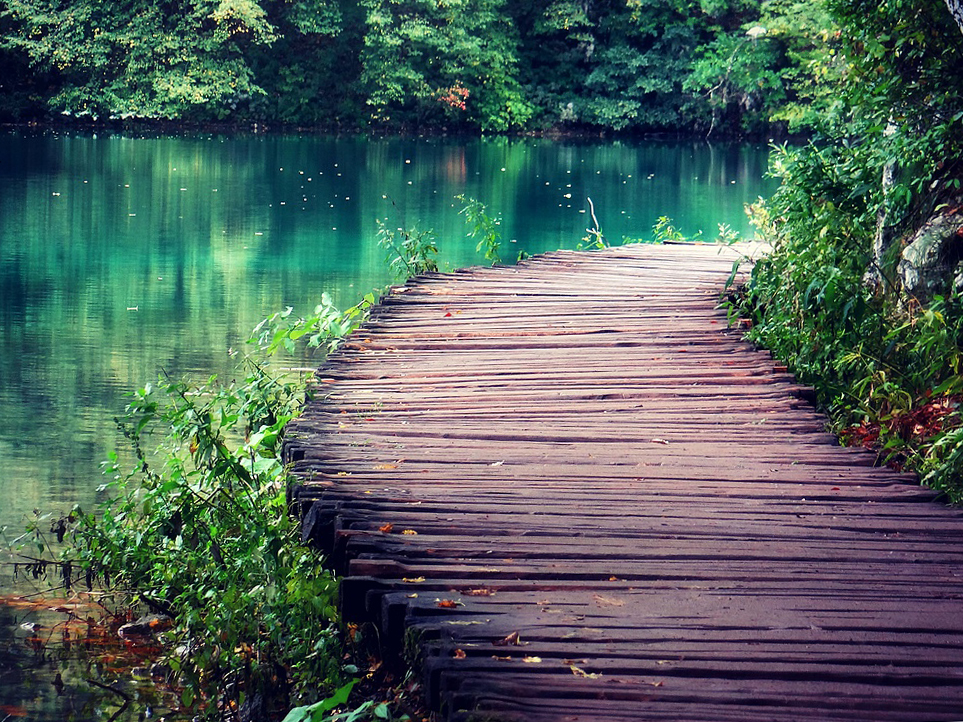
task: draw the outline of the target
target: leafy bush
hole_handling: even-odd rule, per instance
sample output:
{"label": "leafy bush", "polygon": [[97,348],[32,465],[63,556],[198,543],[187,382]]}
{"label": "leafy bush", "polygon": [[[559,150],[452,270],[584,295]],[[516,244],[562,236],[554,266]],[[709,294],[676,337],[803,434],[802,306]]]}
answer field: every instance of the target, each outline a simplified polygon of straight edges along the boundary
{"label": "leafy bush", "polygon": [[468,236],[477,242],[476,252],[483,253],[486,260],[494,264],[499,263],[501,259],[499,253],[501,242],[501,235],[498,229],[501,221],[500,217],[493,218],[487,215],[485,205],[475,199],[462,194],[455,197],[465,205],[459,213],[465,217],[465,222],[469,227]]}
{"label": "leafy bush", "polygon": [[404,280],[425,273],[438,271],[437,257],[438,249],[433,230],[419,231],[415,229],[401,229],[393,230],[387,227],[383,221],[378,218],[378,243],[386,252],[385,262],[398,280]]}
{"label": "leafy bush", "polygon": [[753,222],[774,251],[754,265],[743,310],[752,316],[751,339],[767,347],[806,383],[812,384],[845,441],[879,449],[881,458],[895,465],[922,471],[927,482],[948,492],[952,499],[963,499],[960,475],[961,377],[963,326],[963,300],[955,293],[922,303],[902,295],[892,280],[894,258],[883,259],[881,273],[890,283],[879,289],[863,282],[867,270],[874,261],[873,242],[880,209],[885,203],[899,220],[912,216],[912,204],[896,205],[884,198],[880,184],[879,147],[842,143],[836,146],[775,149],[772,160],[773,172],[782,179],[782,186],[770,200],[752,207]]}
{"label": "leafy bush", "polygon": [[[108,499],[95,514],[78,513],[79,521],[68,556],[90,575],[99,575],[106,587],[127,592],[131,604],[173,617],[173,630],[165,632],[168,668],[182,691],[182,703],[213,719],[244,711],[248,718],[259,719],[286,709],[292,700],[312,699],[342,683],[336,611],[337,584],[316,552],[299,544],[299,522],[290,513],[286,502],[287,472],[279,455],[285,426],[298,413],[311,388],[304,380],[272,372],[267,364],[247,357],[240,381],[199,383],[162,379],[135,392],[119,425],[132,450],[135,464],[127,471],[115,454],[106,465]],[[295,342],[306,338],[308,345],[332,350],[341,338],[361,322],[374,299],[370,295],[346,313],[338,312],[326,295],[311,317],[292,320],[290,308],[260,323],[253,339],[263,354],[294,349]]]}

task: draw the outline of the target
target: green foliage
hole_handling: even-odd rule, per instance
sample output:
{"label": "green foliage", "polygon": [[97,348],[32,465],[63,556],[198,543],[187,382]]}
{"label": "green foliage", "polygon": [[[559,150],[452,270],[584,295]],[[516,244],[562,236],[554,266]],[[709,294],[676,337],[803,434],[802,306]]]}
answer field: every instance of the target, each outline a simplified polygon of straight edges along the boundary
{"label": "green foliage", "polygon": [[287,476],[279,455],[284,426],[297,413],[305,393],[304,384],[272,376],[261,365],[248,360],[248,375],[241,381],[222,385],[213,378],[202,384],[162,379],[156,388],[149,385],[134,394],[120,426],[136,457],[136,467],[124,472],[115,456],[107,465],[109,499],[96,514],[83,515],[73,543],[76,561],[154,610],[173,615],[176,627],[167,634],[168,663],[183,691],[184,705],[196,706],[211,719],[259,694],[266,699],[311,693],[314,684],[339,678],[335,629],[336,582],[323,567],[318,554],[299,545],[298,522],[290,515],[285,499]]}
{"label": "green foliage", "polygon": [[702,234],[701,230],[697,232],[694,236],[687,236],[677,229],[672,223],[672,219],[661,215],[653,227],[653,237],[652,242],[657,243],[673,243],[689,242],[697,240]]}
{"label": "green foliage", "polygon": [[[299,543],[299,521],[291,515],[286,500],[288,476],[280,455],[285,426],[299,411],[310,389],[303,379],[278,374],[251,357],[243,361],[244,377],[229,383],[161,380],[134,393],[119,426],[136,462],[127,470],[115,453],[105,465],[109,498],[95,514],[76,513],[79,522],[64,558],[102,579],[105,586],[130,594],[131,602],[174,617],[174,629],[165,633],[166,662],[183,691],[182,702],[214,720],[240,707],[248,700],[262,700],[265,706],[251,709],[256,718],[340,683],[340,648],[336,632],[336,580],[324,569],[320,555]],[[311,317],[293,319],[290,308],[269,318],[257,326],[251,339],[264,354],[294,350],[297,342],[329,352],[364,319],[375,298],[370,294],[350,310],[340,313],[326,294]]]}
{"label": "green foliage", "polygon": [[380,720],[387,722],[406,720],[411,719],[407,714],[400,717],[393,716],[389,703],[385,702],[367,701],[356,707],[342,712],[333,712],[338,708],[344,706],[355,683],[353,680],[341,688],[330,697],[313,704],[292,709],[282,722],[376,722]]}
{"label": "green foliage", "polygon": [[485,259],[493,264],[499,263],[501,259],[499,253],[501,242],[501,235],[498,229],[501,221],[499,217],[493,218],[487,215],[486,206],[474,198],[458,195],[456,199],[465,205],[458,213],[465,216],[465,221],[469,228],[468,237],[477,242],[476,252],[483,252]]}
{"label": "green foliage", "polygon": [[260,350],[268,355],[273,355],[282,349],[289,353],[295,353],[299,341],[306,337],[308,348],[321,348],[327,353],[334,351],[344,338],[366,320],[369,310],[376,302],[374,294],[369,293],[357,304],[342,312],[333,303],[329,294],[323,292],[321,302],[316,306],[312,315],[305,317],[292,317],[293,308],[289,307],[261,321],[254,329],[250,341],[258,346]]}
{"label": "green foliage", "polygon": [[475,126],[484,131],[503,131],[524,125],[532,113],[516,79],[516,35],[504,12],[505,0],[446,0],[428,3],[397,0],[363,0],[367,15],[360,84],[376,124],[414,125],[455,123]]}
{"label": "green foliage", "polygon": [[[963,304],[957,294],[920,304],[899,294],[890,265],[881,270],[891,283],[878,292],[862,281],[872,258],[873,239],[880,208],[886,203],[899,224],[914,218],[912,204],[887,202],[880,187],[881,148],[901,140],[880,135],[875,143],[840,142],[832,146],[810,146],[793,151],[781,147],[773,152],[773,170],[783,183],[771,200],[753,207],[754,221],[764,239],[772,243],[773,253],[754,264],[745,307],[755,321],[749,337],[774,351],[805,382],[814,385],[819,399],[849,442],[875,446],[889,462],[921,470],[928,482],[948,491],[954,499],[963,498],[957,445],[962,419],[958,411],[963,334]],[[865,126],[850,124],[851,131]]]}
{"label": "green foliage", "polygon": [[762,131],[771,120],[806,129],[837,100],[836,37],[820,3],[791,0],[742,1],[564,0],[542,3],[531,0],[360,0],[191,0],[173,5],[134,0],[127,2],[11,0],[0,7],[0,66],[16,70],[0,89],[8,115],[19,116],[45,104],[52,113],[84,118],[288,123],[336,128],[433,128],[501,132],[567,125],[617,131],[663,130]]}
{"label": "green foliage", "polygon": [[256,75],[256,59],[283,34],[301,39],[338,32],[338,9],[323,0],[281,1],[221,0],[217,3],[195,0],[183,4],[175,10],[142,0],[125,3],[61,3],[50,0],[11,0],[1,12],[10,29],[0,41],[0,46],[29,58],[31,65],[46,74],[54,90],[48,101],[52,110],[71,116],[99,118],[156,118],[190,120],[224,119],[239,115],[250,116],[252,106],[266,94]]}
{"label": "green foliage", "polygon": [[401,229],[393,230],[387,227],[384,221],[377,219],[379,244],[386,251],[386,263],[398,280],[405,280],[421,274],[438,271],[437,258],[438,251],[433,230],[419,231],[415,229]]}
{"label": "green foliage", "polygon": [[842,70],[836,51],[838,46],[836,28],[821,2],[802,2],[798,0],[767,0],[761,4],[760,12],[733,29],[721,32],[698,49],[691,73],[684,81],[685,88],[701,95],[712,117],[710,131],[718,125],[727,126],[740,125],[748,131],[780,120],[792,131],[810,130],[822,124],[824,118],[838,103],[838,86]]}

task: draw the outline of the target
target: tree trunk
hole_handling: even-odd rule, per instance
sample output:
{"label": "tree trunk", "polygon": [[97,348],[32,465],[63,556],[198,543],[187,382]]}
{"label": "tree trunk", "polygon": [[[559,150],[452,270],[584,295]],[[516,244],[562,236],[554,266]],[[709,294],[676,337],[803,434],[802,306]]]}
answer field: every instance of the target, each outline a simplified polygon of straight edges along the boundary
{"label": "tree trunk", "polygon": [[947,6],[956,23],[963,33],[963,0],[945,0]]}

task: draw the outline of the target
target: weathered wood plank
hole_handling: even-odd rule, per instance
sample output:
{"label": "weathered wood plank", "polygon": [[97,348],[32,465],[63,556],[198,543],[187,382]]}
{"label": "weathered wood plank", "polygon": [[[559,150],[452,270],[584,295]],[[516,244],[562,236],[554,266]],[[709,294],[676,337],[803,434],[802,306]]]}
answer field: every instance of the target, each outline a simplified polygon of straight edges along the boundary
{"label": "weathered wood plank", "polygon": [[839,448],[808,401],[812,393],[783,372],[769,355],[743,343],[715,304],[735,253],[710,247],[647,246],[586,253],[558,252],[509,268],[483,268],[426,276],[396,289],[319,372],[317,397],[290,430],[285,454],[303,484],[292,495],[303,514],[303,534],[326,548],[343,578],[342,605],[346,619],[376,624],[385,643],[417,651],[430,700],[444,720],[963,720],[963,522],[959,511],[941,506],[912,477],[876,467],[873,453]]}

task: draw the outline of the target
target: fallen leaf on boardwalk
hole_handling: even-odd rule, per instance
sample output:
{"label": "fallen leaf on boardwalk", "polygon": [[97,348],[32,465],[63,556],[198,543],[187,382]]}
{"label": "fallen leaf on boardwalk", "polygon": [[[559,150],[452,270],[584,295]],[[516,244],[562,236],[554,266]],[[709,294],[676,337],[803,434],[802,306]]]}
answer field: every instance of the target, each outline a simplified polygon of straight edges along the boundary
{"label": "fallen leaf on boardwalk", "polygon": [[495,462],[489,465],[492,467],[498,467],[504,465],[505,461],[501,460],[502,461]]}
{"label": "fallen leaf on boardwalk", "polygon": [[493,590],[485,588],[480,588],[478,589],[469,589],[462,592],[464,595],[471,596],[479,596],[486,597],[494,595],[495,593]]}
{"label": "fallen leaf on boardwalk", "polygon": [[493,646],[499,646],[520,645],[520,640],[519,633],[516,631],[511,633],[504,638],[493,642]]}
{"label": "fallen leaf on boardwalk", "polygon": [[350,472],[343,471],[339,471],[336,475],[340,477],[343,477],[350,476]]}
{"label": "fallen leaf on boardwalk", "polygon": [[593,597],[599,606],[615,606],[619,607],[624,606],[624,601],[616,598],[603,596],[596,593]]}
{"label": "fallen leaf on boardwalk", "polygon": [[447,312],[444,317],[450,317],[452,316],[451,312]]}
{"label": "fallen leaf on boardwalk", "polygon": [[462,603],[455,600],[449,599],[445,599],[443,600],[438,600],[435,605],[441,608],[445,608],[449,609],[464,605]]}
{"label": "fallen leaf on boardwalk", "polygon": [[653,438],[650,443],[656,443],[665,445],[669,445],[669,443],[667,440],[660,438]]}
{"label": "fallen leaf on boardwalk", "polygon": [[583,659],[565,659],[561,662],[565,665],[570,666],[587,663],[587,660]]}
{"label": "fallen leaf on boardwalk", "polygon": [[465,659],[467,656],[465,652],[463,650],[459,649],[455,649],[453,653],[453,657],[456,659]]}
{"label": "fallen leaf on boardwalk", "polygon": [[418,532],[412,529],[406,529],[401,532],[402,535],[409,535],[409,536],[418,534]]}
{"label": "fallen leaf on boardwalk", "polygon": [[418,598],[418,594],[416,593],[412,593],[405,596],[408,598]]}
{"label": "fallen leaf on boardwalk", "polygon": [[537,656],[523,656],[522,661],[525,663],[541,663],[542,659]]}
{"label": "fallen leaf on boardwalk", "polygon": [[425,581],[425,576],[418,576],[420,577],[408,578],[402,578],[402,581],[406,583],[421,583]]}
{"label": "fallen leaf on boardwalk", "polygon": [[574,665],[570,665],[570,668],[574,676],[591,679],[596,679],[602,677],[601,673],[591,673],[587,672],[579,667]]}
{"label": "fallen leaf on boardwalk", "polygon": [[398,464],[378,464],[373,467],[376,470],[393,470],[398,468]]}
{"label": "fallen leaf on boardwalk", "polygon": [[613,582],[620,581],[618,577],[614,576],[610,576],[609,580],[607,581]]}
{"label": "fallen leaf on boardwalk", "polygon": [[393,523],[387,522],[389,523],[384,524],[379,527],[379,531],[385,533],[390,533],[393,529]]}
{"label": "fallen leaf on boardwalk", "polygon": [[510,656],[497,656],[493,655],[492,658],[493,659],[497,661],[511,661],[512,657]]}

